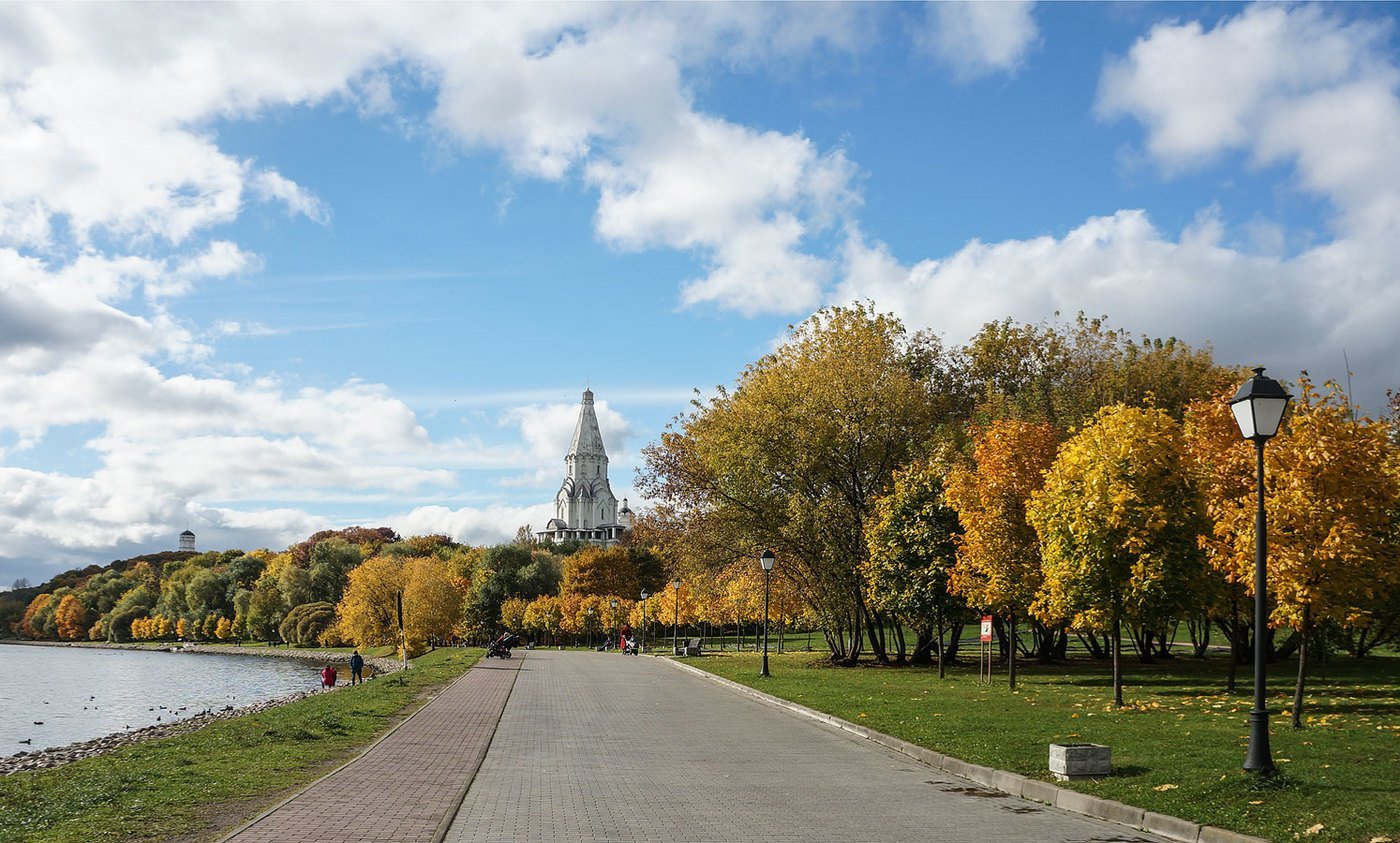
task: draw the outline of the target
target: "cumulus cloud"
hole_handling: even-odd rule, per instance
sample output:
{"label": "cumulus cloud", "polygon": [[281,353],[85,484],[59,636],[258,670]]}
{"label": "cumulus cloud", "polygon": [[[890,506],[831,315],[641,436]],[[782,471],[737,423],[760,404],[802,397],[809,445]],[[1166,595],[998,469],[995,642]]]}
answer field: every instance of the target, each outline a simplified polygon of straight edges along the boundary
{"label": "cumulus cloud", "polygon": [[[1344,348],[1356,369],[1373,372],[1376,380],[1359,396],[1375,406],[1384,387],[1400,382],[1400,337],[1392,327],[1400,317],[1400,240],[1400,161],[1393,153],[1400,145],[1400,72],[1382,48],[1387,26],[1368,22],[1343,23],[1319,7],[1254,6],[1208,30],[1195,22],[1158,25],[1103,71],[1098,108],[1104,117],[1129,116],[1143,123],[1146,151],[1170,173],[1207,165],[1226,150],[1242,151],[1256,163],[1293,166],[1300,186],[1324,197],[1334,209],[1335,239],[1290,255],[1278,245],[1286,238],[1276,225],[1253,219],[1234,232],[1212,207],[1181,232],[1162,231],[1143,210],[1125,210],[1087,220],[1062,236],[988,243],[974,240],[950,256],[903,265],[884,245],[856,233],[849,241],[837,300],[869,297],[919,323],[964,339],[986,321],[1009,316],[1034,322],[1056,311],[1111,315],[1116,324],[1155,334],[1213,343],[1224,361],[1268,363],[1287,375],[1301,370],[1338,374]],[[1260,244],[1250,251],[1235,242]]]}
{"label": "cumulus cloud", "polygon": [[916,45],[952,68],[958,78],[965,81],[997,73],[1015,72],[1038,39],[1038,29],[1032,14],[1034,3],[1015,0],[1003,2],[931,2],[926,4],[924,25],[914,31]]}

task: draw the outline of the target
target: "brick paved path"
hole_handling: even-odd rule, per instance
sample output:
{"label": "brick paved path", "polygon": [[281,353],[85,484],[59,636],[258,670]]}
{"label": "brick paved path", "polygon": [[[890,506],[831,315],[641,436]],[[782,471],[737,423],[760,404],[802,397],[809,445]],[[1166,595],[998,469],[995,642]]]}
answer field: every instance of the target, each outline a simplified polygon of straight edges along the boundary
{"label": "brick paved path", "polygon": [[1160,838],[989,791],[869,742],[744,696],[650,658],[605,653],[531,651],[500,721],[489,752],[447,834],[446,841],[958,841],[1045,841],[1049,843],[1152,843]]}
{"label": "brick paved path", "polygon": [[430,843],[452,811],[490,743],[495,726],[523,661],[518,659],[482,661],[364,755],[227,839],[233,843],[301,843],[305,841],[363,841],[375,843]]}

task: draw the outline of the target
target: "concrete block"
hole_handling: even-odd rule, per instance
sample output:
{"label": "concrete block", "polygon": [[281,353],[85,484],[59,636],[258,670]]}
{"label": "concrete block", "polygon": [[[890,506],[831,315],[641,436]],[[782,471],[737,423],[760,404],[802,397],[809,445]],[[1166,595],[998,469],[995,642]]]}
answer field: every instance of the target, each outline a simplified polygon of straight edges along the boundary
{"label": "concrete block", "polygon": [[1021,797],[1050,805],[1055,805],[1061,788],[1047,782],[1026,778],[1023,783]]}
{"label": "concrete block", "polygon": [[1049,746],[1048,764],[1050,772],[1060,779],[1070,779],[1100,777],[1109,775],[1111,771],[1111,748],[1105,745],[1085,743],[1081,744],[1064,744],[1054,743]]}
{"label": "concrete block", "polygon": [[944,766],[946,758],[943,754],[930,749],[920,747],[916,756],[921,762],[933,768],[942,769]]}
{"label": "concrete block", "polygon": [[1212,826],[1202,826],[1198,839],[1199,843],[1269,843],[1266,839],[1230,831]]}
{"label": "concrete block", "polygon": [[1200,824],[1195,823],[1176,817],[1146,811],[1143,818],[1142,829],[1184,843],[1197,843],[1201,828]]}
{"label": "concrete block", "polygon": [[999,770],[993,770],[991,786],[1012,796],[1021,797],[1026,778],[1021,775]]}

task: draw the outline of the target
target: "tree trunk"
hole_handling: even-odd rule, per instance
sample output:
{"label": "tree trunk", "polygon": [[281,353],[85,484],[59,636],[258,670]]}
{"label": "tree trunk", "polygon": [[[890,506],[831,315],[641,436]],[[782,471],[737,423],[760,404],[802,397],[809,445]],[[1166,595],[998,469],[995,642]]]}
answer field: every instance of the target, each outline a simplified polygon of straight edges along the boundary
{"label": "tree trunk", "polygon": [[1016,670],[1017,631],[1015,614],[1013,612],[1008,614],[1009,640],[1009,645],[1008,649],[1009,657],[1009,689],[1015,692],[1017,675]]}
{"label": "tree trunk", "polygon": [[956,664],[961,641],[961,634],[964,624],[960,623],[954,623],[949,626],[949,630],[946,647],[944,654],[944,660],[945,664]]}
{"label": "tree trunk", "polygon": [[1112,624],[1112,668],[1114,692],[1114,705],[1120,708],[1124,705],[1122,691],[1120,620],[1121,609],[1115,601]]}
{"label": "tree trunk", "polygon": [[1291,723],[1294,729],[1302,729],[1301,713],[1303,705],[1308,652],[1308,641],[1311,631],[1310,604],[1304,604],[1303,608],[1299,648],[1298,671],[1291,717]]}
{"label": "tree trunk", "polygon": [[925,666],[934,664],[935,659],[934,648],[936,640],[934,636],[934,631],[937,627],[937,623],[918,629],[915,645],[910,660],[910,665],[920,665]]}
{"label": "tree trunk", "polygon": [[940,679],[944,679],[946,675],[945,670],[945,660],[943,626],[943,614],[940,606],[935,612],[935,628],[937,635],[936,645],[937,647],[937,657],[938,675]]}

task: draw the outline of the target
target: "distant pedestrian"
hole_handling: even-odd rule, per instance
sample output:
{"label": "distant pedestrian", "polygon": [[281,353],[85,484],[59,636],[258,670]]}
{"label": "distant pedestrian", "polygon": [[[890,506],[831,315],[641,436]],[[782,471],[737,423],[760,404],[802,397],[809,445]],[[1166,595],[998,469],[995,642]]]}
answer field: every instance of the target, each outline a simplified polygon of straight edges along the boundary
{"label": "distant pedestrian", "polygon": [[321,683],[323,688],[334,688],[337,678],[337,671],[331,665],[327,664],[320,673],[321,677]]}
{"label": "distant pedestrian", "polygon": [[363,672],[364,660],[357,650],[352,653],[349,663],[352,674],[352,685],[363,682]]}

